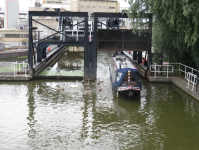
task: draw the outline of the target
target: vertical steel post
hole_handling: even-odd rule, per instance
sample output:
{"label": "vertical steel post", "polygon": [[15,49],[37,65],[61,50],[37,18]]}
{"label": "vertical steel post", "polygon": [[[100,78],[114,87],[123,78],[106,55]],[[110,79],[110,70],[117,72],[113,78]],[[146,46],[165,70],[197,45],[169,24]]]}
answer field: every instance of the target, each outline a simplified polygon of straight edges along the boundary
{"label": "vertical steel post", "polygon": [[161,59],[160,66],[161,64],[160,71],[161,71],[160,75],[162,75],[162,70],[163,66],[162,68],[163,62],[163,53],[159,55],[161,55]]}
{"label": "vertical steel post", "polygon": [[168,64],[167,66],[167,79],[168,77]]}
{"label": "vertical steel post", "polygon": [[90,63],[89,52],[89,48],[88,33],[88,17],[86,17],[88,16],[84,17],[84,28],[85,26],[84,34],[84,79],[88,79],[89,77]]}
{"label": "vertical steel post", "polygon": [[38,40],[40,40],[40,32],[42,31],[38,31]]}
{"label": "vertical steel post", "polygon": [[133,60],[137,60],[137,51],[133,51]]}
{"label": "vertical steel post", "polygon": [[[46,59],[46,50],[48,46],[47,46],[43,48],[41,52],[42,54],[42,58]],[[42,62],[42,59],[41,60]]]}
{"label": "vertical steel post", "polygon": [[29,71],[30,76],[33,76],[33,70],[32,55],[32,46],[33,42],[32,35],[32,16],[29,15],[29,44],[28,57]]}
{"label": "vertical steel post", "polygon": [[91,66],[93,70],[92,74],[92,78],[95,79],[96,79],[97,69],[97,24],[98,20],[97,17],[94,17],[94,27],[93,36],[92,49],[92,53]]}
{"label": "vertical steel post", "polygon": [[185,80],[186,78],[186,65],[185,67]]}
{"label": "vertical steel post", "polygon": [[142,63],[142,51],[138,51],[138,63]]}

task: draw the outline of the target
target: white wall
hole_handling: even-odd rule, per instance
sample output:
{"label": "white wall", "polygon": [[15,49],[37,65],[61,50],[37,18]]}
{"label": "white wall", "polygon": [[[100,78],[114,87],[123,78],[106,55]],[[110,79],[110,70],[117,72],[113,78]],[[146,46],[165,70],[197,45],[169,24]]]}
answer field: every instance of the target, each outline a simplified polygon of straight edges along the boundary
{"label": "white wall", "polygon": [[5,13],[4,17],[5,15],[4,22],[4,28],[7,29],[12,28],[16,28],[18,26],[19,12],[19,4],[18,0],[5,0]]}

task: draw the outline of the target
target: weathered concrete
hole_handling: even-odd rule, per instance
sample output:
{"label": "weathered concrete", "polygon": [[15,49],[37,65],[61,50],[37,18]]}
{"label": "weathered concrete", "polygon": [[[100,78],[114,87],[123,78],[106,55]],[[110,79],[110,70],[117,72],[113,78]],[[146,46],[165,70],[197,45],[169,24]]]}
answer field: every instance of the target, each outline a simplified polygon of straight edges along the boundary
{"label": "weathered concrete", "polygon": [[30,80],[33,78],[31,76],[27,75],[23,74],[25,75],[19,74],[21,75],[0,75],[0,80],[3,81],[1,80],[8,81],[6,80],[19,81]]}
{"label": "weathered concrete", "polygon": [[188,81],[184,79],[176,77],[172,77],[172,83],[174,84],[183,90],[196,99],[199,100],[199,94],[196,93],[196,86],[194,86],[193,92],[192,89],[193,84],[191,83],[189,83],[189,88],[186,88],[188,84]]}
{"label": "weathered concrete", "polygon": [[151,82],[172,82],[172,77],[169,77],[167,78],[163,76],[155,76],[157,77],[152,76],[148,76],[148,80]]}
{"label": "weathered concrete", "polygon": [[199,94],[196,93],[196,86],[194,86],[193,92],[192,89],[193,84],[191,83],[189,83],[189,87],[187,89],[188,81],[183,78],[179,77],[168,77],[168,78],[161,76],[156,76],[156,78],[155,78],[152,76],[148,76],[148,80],[151,82],[165,82],[170,83],[168,82],[172,83],[177,86],[184,91],[199,101]]}
{"label": "weathered concrete", "polygon": [[18,50],[14,49],[12,50],[8,50],[0,51],[0,58],[11,58],[16,57],[27,56],[27,51],[29,50],[25,49],[20,49]]}

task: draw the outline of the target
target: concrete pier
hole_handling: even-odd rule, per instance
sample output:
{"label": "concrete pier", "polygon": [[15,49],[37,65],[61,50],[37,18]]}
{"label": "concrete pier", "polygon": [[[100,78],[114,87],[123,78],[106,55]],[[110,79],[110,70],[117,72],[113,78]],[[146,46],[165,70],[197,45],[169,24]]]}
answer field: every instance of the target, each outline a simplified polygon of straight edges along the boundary
{"label": "concrete pier", "polygon": [[6,50],[0,51],[0,59],[5,58],[11,58],[16,57],[27,56],[28,49],[14,49],[12,50]]}
{"label": "concrete pier", "polygon": [[28,75],[22,74],[18,75],[0,75],[0,81],[7,81],[9,80],[12,81],[10,80],[15,81],[27,81],[32,79],[32,77]]}

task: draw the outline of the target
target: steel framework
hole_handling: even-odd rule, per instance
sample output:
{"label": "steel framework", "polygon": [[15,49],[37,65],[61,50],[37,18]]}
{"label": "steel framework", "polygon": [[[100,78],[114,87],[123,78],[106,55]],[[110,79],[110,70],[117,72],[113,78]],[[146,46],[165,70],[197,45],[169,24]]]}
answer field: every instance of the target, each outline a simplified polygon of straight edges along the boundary
{"label": "steel framework", "polygon": [[[149,58],[148,65],[151,66],[151,32],[145,37],[140,38],[137,36],[133,35],[133,39],[131,38],[132,34],[132,31],[127,31],[119,30],[119,25],[116,23],[119,22],[119,18],[128,18],[127,14],[119,13],[93,13],[90,18],[94,18],[93,25],[93,39],[89,43],[88,26],[88,12],[60,12],[59,10],[54,12],[46,11],[29,11],[29,42],[28,61],[30,68],[29,73],[34,77],[33,70],[33,57],[35,61],[34,46],[37,43],[37,62],[41,62],[42,58],[46,58],[46,52],[45,50],[47,46],[52,45],[79,45],[84,47],[84,79],[96,79],[97,73],[97,50],[115,50],[113,51],[122,50],[131,50],[135,51],[144,50],[148,51]],[[66,17],[64,18],[71,17],[83,17],[84,19],[83,21],[79,22],[73,26],[77,25],[84,22],[84,35],[83,40],[78,41],[75,39],[66,35],[65,32],[65,28],[60,31],[56,31],[56,30],[37,21],[31,18],[35,16],[52,16],[61,18]],[[32,22],[33,21],[55,32],[55,33],[43,39],[39,39],[37,42],[33,43],[33,37],[32,33],[33,29]],[[115,18],[115,24],[113,23],[117,29],[117,30],[98,30],[97,23],[99,22],[97,18]],[[60,34],[64,36],[67,40],[63,41],[59,40],[55,41],[56,40],[49,40],[49,38],[56,35],[56,34]],[[149,18],[150,26],[149,28],[152,29],[152,14],[145,14]],[[111,36],[113,40],[106,39],[107,35]],[[137,57],[141,57],[141,53],[139,52]],[[102,27],[103,22],[100,22]],[[113,38],[118,37],[118,40]]]}

